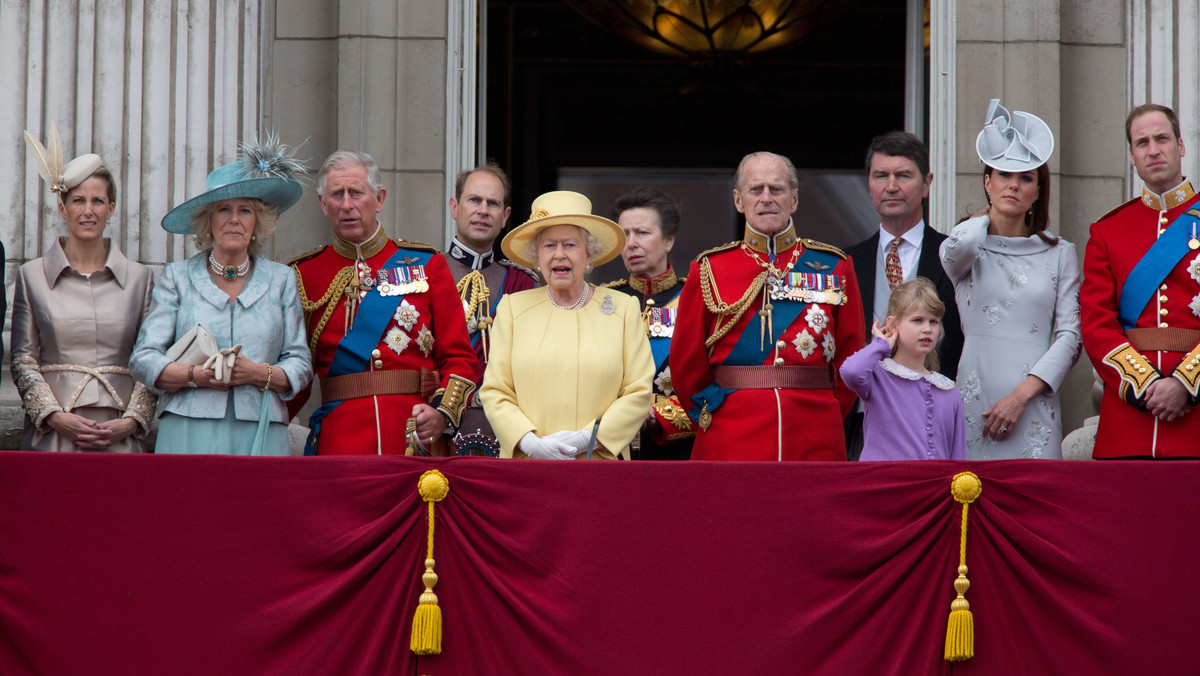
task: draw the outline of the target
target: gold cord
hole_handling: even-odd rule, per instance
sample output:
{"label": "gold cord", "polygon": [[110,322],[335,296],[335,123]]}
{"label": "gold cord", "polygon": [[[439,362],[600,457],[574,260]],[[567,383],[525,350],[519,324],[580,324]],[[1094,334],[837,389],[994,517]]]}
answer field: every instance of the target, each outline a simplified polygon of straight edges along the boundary
{"label": "gold cord", "polygon": [[295,272],[303,310],[306,314],[310,314],[324,306],[325,310],[310,338],[309,345],[311,351],[315,352],[318,341],[338,303],[337,298],[346,294],[346,290],[350,287],[352,280],[356,279],[356,273],[353,265],[344,267],[337,273],[322,297],[316,301],[310,301],[307,296],[302,277],[297,266],[293,265]]}

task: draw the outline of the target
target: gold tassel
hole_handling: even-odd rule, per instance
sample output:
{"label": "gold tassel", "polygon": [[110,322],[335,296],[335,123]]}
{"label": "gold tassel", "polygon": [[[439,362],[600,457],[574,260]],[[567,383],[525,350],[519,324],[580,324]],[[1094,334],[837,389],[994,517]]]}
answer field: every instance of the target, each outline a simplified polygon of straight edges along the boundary
{"label": "gold tassel", "polygon": [[958,596],[952,603],[947,627],[944,656],[945,661],[956,662],[964,661],[974,657],[974,630],[973,617],[965,594],[971,585],[967,577],[968,569],[966,563],[966,542],[969,505],[982,494],[982,483],[975,473],[962,472],[952,478],[951,493],[955,500],[962,504],[960,547],[960,560],[958,568],[958,577],[953,584]]}
{"label": "gold tassel", "polygon": [[437,597],[433,590],[438,581],[438,577],[434,570],[435,561],[433,557],[434,545],[435,503],[444,499],[449,493],[448,479],[438,470],[429,470],[422,474],[418,483],[418,491],[424,501],[428,503],[428,533],[426,567],[422,579],[425,589],[421,596],[414,616],[410,647],[411,652],[420,655],[436,655],[441,653],[442,631],[442,616]]}

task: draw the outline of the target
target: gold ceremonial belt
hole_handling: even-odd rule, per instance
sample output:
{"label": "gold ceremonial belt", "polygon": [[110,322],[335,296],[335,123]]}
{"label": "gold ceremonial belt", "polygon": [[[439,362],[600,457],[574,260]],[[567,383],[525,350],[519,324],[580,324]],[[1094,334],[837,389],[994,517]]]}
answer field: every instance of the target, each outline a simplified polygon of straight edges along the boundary
{"label": "gold ceremonial belt", "polygon": [[715,368],[715,381],[720,387],[730,389],[824,389],[833,387],[833,366],[763,366],[719,366]]}
{"label": "gold ceremonial belt", "polygon": [[1126,337],[1132,346],[1140,352],[1157,351],[1180,352],[1187,353],[1193,350],[1200,342],[1200,330],[1177,328],[1141,328],[1129,329],[1125,331]]}
{"label": "gold ceremonial belt", "polygon": [[380,395],[399,394],[419,394],[427,398],[435,392],[440,379],[437,370],[420,369],[422,370],[389,370],[358,373],[321,379],[320,386],[323,403]]}

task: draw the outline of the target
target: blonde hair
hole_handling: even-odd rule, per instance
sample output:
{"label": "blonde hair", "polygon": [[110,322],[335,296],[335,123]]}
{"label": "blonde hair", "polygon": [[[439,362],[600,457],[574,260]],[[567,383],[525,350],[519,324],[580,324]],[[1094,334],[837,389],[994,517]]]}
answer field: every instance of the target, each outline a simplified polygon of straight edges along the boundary
{"label": "blonde hair", "polygon": [[[278,216],[277,209],[256,198],[246,198],[251,202],[256,214],[256,223],[254,231],[254,237],[248,247],[249,255],[260,255],[265,247],[266,240],[272,236],[276,228]],[[214,242],[212,231],[211,215],[216,210],[216,206],[225,200],[211,202],[194,210],[191,217],[191,229],[195,235],[194,239],[197,248],[202,251],[211,248]]]}
{"label": "blonde hair", "polygon": [[[945,313],[945,303],[941,301],[932,282],[925,277],[917,277],[894,288],[888,301],[887,314],[889,318],[894,318],[897,326],[902,318],[920,309],[926,310],[936,317],[943,318]],[[934,344],[934,349],[925,355],[924,365],[927,370],[936,371],[939,367],[937,349],[944,337],[944,325],[939,321],[939,332]],[[899,346],[898,341],[891,351],[894,358]]]}

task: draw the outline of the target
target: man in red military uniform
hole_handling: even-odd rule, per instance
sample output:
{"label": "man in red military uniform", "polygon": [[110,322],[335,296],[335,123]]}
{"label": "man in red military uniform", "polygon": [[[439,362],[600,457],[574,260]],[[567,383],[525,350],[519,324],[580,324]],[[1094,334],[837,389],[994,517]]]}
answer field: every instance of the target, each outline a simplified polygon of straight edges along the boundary
{"label": "man in red military uniform", "polygon": [[1084,278],[1081,289],[1081,314],[1084,347],[1104,382],[1100,421],[1093,454],[1096,458],[1200,456],[1200,417],[1192,410],[1197,402],[1197,379],[1200,375],[1200,229],[1200,198],[1182,174],[1181,159],[1185,152],[1175,112],[1165,107],[1147,103],[1134,109],[1126,120],[1131,162],[1145,185],[1141,196],[1120,206],[1092,225],[1084,262]]}
{"label": "man in red military uniform", "polygon": [[[478,380],[476,356],[468,339],[461,300],[443,256],[430,246],[386,238],[377,220],[386,196],[375,161],[367,154],[338,150],[324,162],[318,180],[318,199],[335,235],[333,243],[292,260],[305,312],[315,370],[321,381],[322,404],[312,416],[307,454],[445,454],[445,435],[454,433]],[[307,398],[307,391],[288,403],[293,416]]]}
{"label": "man in red military uniform", "polygon": [[675,389],[698,428],[691,458],[703,460],[846,460],[842,422],[856,398],[835,374],[845,358],[864,345],[865,333],[862,306],[852,263],[839,249],[808,239],[798,240],[791,218],[798,203],[798,178],[790,159],[761,151],[744,157],[735,175],[734,204],[747,220],[743,240],[702,253],[692,265],[682,294],[670,352],[670,365]]}

